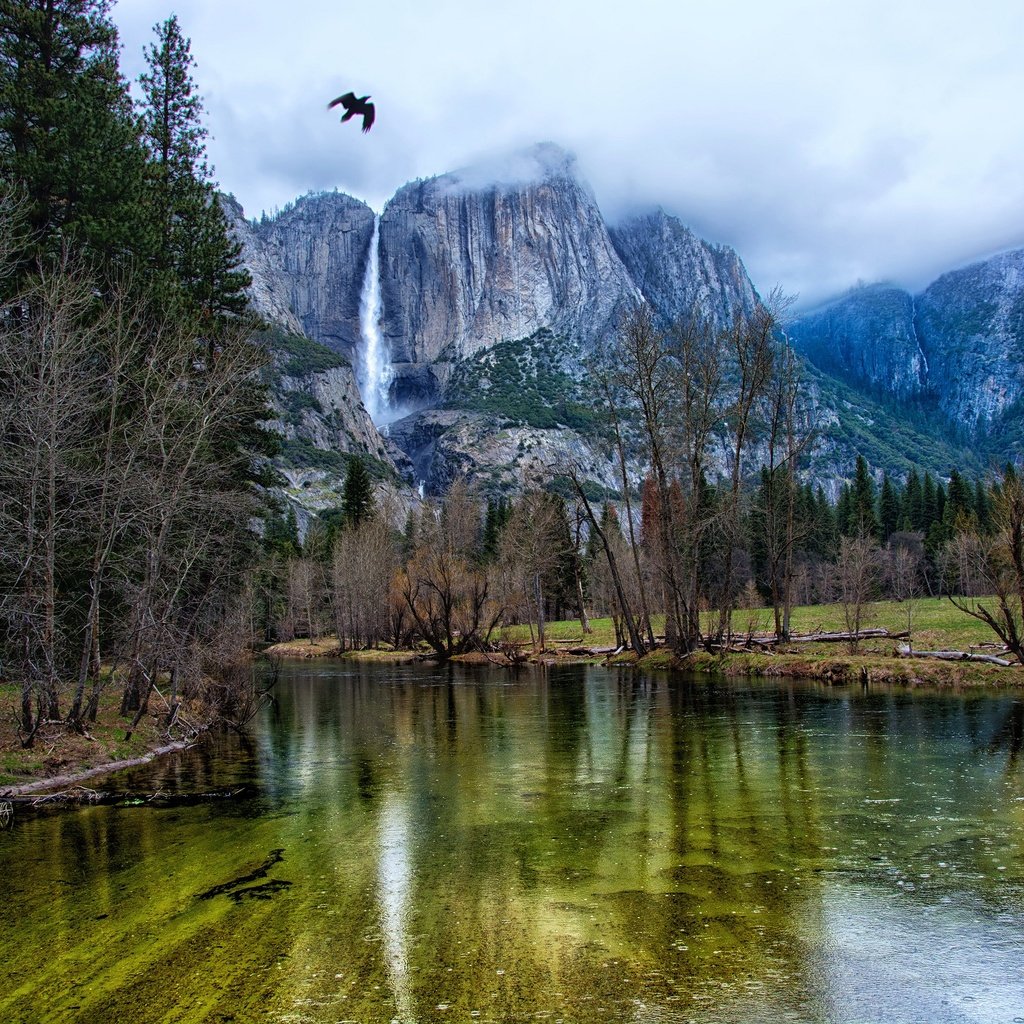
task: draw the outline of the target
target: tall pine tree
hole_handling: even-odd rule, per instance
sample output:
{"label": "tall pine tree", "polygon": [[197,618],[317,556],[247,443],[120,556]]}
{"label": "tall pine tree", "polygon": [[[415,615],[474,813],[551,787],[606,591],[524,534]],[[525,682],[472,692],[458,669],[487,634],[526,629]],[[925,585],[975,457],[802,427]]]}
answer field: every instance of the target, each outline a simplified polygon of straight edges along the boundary
{"label": "tall pine tree", "polygon": [[217,335],[226,321],[245,312],[249,275],[241,268],[241,246],[230,238],[227,221],[217,198],[206,158],[205,140],[207,133],[201,121],[203,107],[191,73],[195,65],[189,39],[183,36],[176,15],[153,27],[157,40],[145,50],[149,70],[139,78],[143,94],[140,120],[143,139],[149,155],[148,187],[150,214],[160,245],[154,254],[153,267],[165,286],[181,293],[177,296],[197,319],[197,325],[206,335]]}
{"label": "tall pine tree", "polygon": [[109,16],[110,0],[0,0],[0,176],[24,199],[28,231],[22,250],[14,254],[21,273],[10,283],[17,287],[41,258],[59,253],[67,244],[105,271],[135,261],[147,246],[147,235],[140,220],[145,155],[137,137],[127,85],[119,72],[117,31]]}

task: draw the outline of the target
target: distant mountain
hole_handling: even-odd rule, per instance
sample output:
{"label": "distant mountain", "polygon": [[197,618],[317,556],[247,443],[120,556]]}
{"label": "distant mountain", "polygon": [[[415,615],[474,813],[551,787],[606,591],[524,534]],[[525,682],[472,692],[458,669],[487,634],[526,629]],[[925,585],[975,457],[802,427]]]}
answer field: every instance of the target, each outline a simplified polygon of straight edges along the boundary
{"label": "distant mountain", "polygon": [[891,396],[901,400],[921,398],[927,387],[927,362],[915,329],[914,299],[906,292],[883,284],[857,289],[824,308],[804,315],[787,327],[787,334],[792,344],[818,367],[874,394]]}
{"label": "distant mountain", "polygon": [[676,218],[659,210],[652,213],[634,218],[610,229],[613,244],[639,291],[655,312],[663,328],[697,310],[720,327],[728,326],[738,309],[750,313],[759,299],[741,261],[732,248],[709,244],[698,237]]}
{"label": "distant mountain", "polygon": [[793,345],[817,367],[875,395],[898,403],[913,402],[922,416],[931,417],[936,426],[998,458],[1009,453],[1016,442],[1005,426],[1019,422],[1024,394],[1024,251],[1018,249],[943,275],[917,296],[890,286],[861,287],[821,309],[802,315],[787,331]]}

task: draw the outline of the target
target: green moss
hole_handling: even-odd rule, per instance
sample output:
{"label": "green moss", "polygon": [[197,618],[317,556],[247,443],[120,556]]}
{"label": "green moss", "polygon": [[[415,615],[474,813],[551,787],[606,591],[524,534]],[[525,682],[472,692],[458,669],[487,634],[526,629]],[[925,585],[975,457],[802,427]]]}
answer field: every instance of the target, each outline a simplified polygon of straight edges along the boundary
{"label": "green moss", "polygon": [[460,363],[455,370],[446,390],[446,407],[493,414],[515,422],[542,429],[567,426],[583,433],[592,433],[601,427],[602,419],[578,382],[562,368],[566,359],[579,358],[566,341],[544,329],[527,338],[500,342]]}
{"label": "green moss", "polygon": [[257,336],[278,358],[279,371],[285,375],[298,377],[352,365],[343,356],[304,335],[293,334],[278,327],[273,327]]}

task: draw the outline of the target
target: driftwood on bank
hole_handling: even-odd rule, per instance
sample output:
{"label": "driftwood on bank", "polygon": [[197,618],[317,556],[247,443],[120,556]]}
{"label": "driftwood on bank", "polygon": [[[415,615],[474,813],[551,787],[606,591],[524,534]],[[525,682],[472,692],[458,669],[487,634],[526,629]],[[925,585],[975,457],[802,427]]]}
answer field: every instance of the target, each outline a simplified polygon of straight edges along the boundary
{"label": "driftwood on bank", "polygon": [[951,650],[939,651],[924,651],[911,649],[909,645],[899,645],[897,652],[899,656],[904,657],[929,658],[950,661],[970,661],[988,663],[1003,667],[1011,667],[1018,663],[992,655],[981,654]]}
{"label": "driftwood on bank", "polygon": [[910,636],[908,631],[894,632],[884,628],[869,628],[857,632],[826,632],[822,631],[806,634],[793,634],[787,640],[774,636],[734,635],[730,643],[722,644],[712,644],[709,649],[717,651],[738,653],[753,650],[761,650],[767,653],[774,653],[771,649],[778,646],[819,643],[850,643],[874,639],[904,639]]}
{"label": "driftwood on bank", "polygon": [[194,793],[177,793],[162,791],[101,791],[79,786],[71,789],[42,794],[9,795],[2,798],[5,802],[12,805],[33,807],[103,805],[115,805],[124,807],[143,806],[171,807],[196,805],[209,802],[250,796],[254,791],[250,785],[227,790],[219,790]]}
{"label": "driftwood on bank", "polygon": [[871,639],[900,639],[909,637],[909,631],[893,632],[885,628],[871,628],[863,629],[858,632],[821,632],[810,634],[791,635],[785,643],[791,644],[804,643],[855,642]]}
{"label": "driftwood on bank", "polygon": [[184,750],[194,745],[195,739],[174,742],[154,749],[140,757],[103,764],[77,773],[55,776],[16,786],[0,788],[0,799],[9,800],[13,797],[46,790],[72,786],[88,778],[146,764],[158,757],[166,754]]}

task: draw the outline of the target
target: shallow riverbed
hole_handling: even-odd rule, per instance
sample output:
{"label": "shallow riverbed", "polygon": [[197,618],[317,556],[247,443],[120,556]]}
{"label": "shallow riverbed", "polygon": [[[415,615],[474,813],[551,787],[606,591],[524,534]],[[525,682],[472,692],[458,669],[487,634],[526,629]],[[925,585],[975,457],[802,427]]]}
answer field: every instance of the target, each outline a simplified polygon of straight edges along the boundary
{"label": "shallow riverbed", "polygon": [[826,689],[806,684],[710,683],[593,668],[501,673],[472,669],[318,662],[288,665],[249,743],[231,735],[115,780],[119,788],[196,791],[252,784],[252,798],[187,807],[106,807],[21,818],[0,836],[0,1021],[290,1021],[419,1021],[978,1022],[1024,1022],[1024,702],[1021,697]]}

